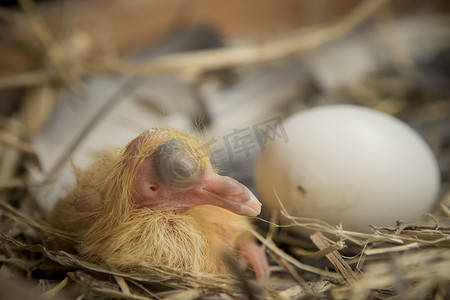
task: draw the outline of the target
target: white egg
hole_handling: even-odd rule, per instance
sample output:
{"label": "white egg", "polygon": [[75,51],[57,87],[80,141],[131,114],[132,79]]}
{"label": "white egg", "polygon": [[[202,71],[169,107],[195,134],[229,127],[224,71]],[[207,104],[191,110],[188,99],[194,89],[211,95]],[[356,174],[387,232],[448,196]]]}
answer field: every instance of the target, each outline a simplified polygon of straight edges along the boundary
{"label": "white egg", "polygon": [[301,112],[290,117],[277,130],[285,130],[288,140],[278,139],[269,140],[257,159],[255,171],[255,181],[264,205],[270,208],[279,208],[274,189],[290,214],[296,216],[318,218],[334,225],[342,223],[345,229],[370,232],[369,224],[388,226],[393,226],[397,220],[408,222],[417,221],[432,209],[440,189],[440,173],[436,159],[426,142],[410,127],[401,121],[389,115],[372,109],[350,105],[327,105]]}

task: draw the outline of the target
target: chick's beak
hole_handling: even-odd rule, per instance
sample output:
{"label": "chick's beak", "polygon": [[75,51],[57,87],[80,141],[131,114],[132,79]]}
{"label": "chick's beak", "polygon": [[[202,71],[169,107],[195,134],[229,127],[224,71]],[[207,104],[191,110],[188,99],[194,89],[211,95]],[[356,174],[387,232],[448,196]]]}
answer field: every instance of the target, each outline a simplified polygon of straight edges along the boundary
{"label": "chick's beak", "polygon": [[218,206],[240,215],[251,216],[257,216],[261,210],[261,204],[251,191],[246,187],[234,179],[226,176],[222,176],[211,170],[205,170],[194,188],[198,203],[206,205],[207,204]]}

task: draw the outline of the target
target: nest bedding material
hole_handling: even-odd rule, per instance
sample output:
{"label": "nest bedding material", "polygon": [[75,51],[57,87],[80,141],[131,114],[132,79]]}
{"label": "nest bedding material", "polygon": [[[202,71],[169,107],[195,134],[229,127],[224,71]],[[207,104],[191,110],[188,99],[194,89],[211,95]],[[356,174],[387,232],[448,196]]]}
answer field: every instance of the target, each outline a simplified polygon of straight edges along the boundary
{"label": "nest bedding material", "polygon": [[[56,298],[69,295],[74,297],[84,295],[89,299],[95,295],[107,298],[152,299],[165,297],[169,295],[175,299],[189,299],[214,295],[218,297],[225,294],[244,297],[244,295],[266,299],[300,299],[312,296],[329,297],[336,299],[361,299],[369,297],[383,298],[394,295],[424,299],[432,295],[445,297],[448,293],[450,274],[450,227],[434,225],[406,224],[400,223],[391,228],[374,228],[374,234],[364,234],[326,226],[321,222],[301,220],[292,217],[292,225],[320,229],[324,232],[332,233],[341,238],[339,242],[330,241],[322,235],[315,234],[311,238],[319,249],[300,257],[291,250],[289,254],[277,246],[270,237],[266,238],[255,231],[254,235],[263,243],[272,259],[272,277],[267,283],[257,283],[237,271],[235,277],[217,276],[190,273],[185,271],[158,266],[150,267],[142,274],[129,274],[112,270],[83,260],[75,255],[61,251],[47,249],[43,244],[54,235],[65,236],[62,232],[57,232],[6,203],[1,202],[2,217],[1,228],[10,227],[8,231],[2,230],[0,237],[2,244],[2,274],[9,274],[10,277],[27,279],[39,283],[44,295],[58,294]],[[345,246],[344,241],[349,241],[353,248],[351,252],[359,251],[357,255],[351,258],[343,258],[338,251]],[[328,260],[335,271],[331,271],[318,267],[324,263],[324,255]],[[315,257],[312,264],[302,262],[305,256]]]}

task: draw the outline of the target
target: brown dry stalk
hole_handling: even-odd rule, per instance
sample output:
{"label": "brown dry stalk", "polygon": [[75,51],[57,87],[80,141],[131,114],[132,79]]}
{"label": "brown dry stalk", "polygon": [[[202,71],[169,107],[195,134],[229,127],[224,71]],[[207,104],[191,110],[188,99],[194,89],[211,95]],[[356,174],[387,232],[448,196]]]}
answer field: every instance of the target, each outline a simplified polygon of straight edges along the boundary
{"label": "brown dry stalk", "polygon": [[[338,251],[334,251],[324,256],[331,262],[331,263],[336,271],[341,274],[345,281],[349,284],[355,281],[357,276],[348,264],[347,264]],[[310,236],[311,239],[318,248],[322,250],[331,247],[331,244],[325,237],[321,232],[317,232]]]}
{"label": "brown dry stalk", "polygon": [[364,1],[346,15],[332,24],[320,27],[307,33],[301,31],[277,40],[263,43],[232,47],[216,50],[210,50],[196,51],[192,53],[185,53],[165,55],[155,59],[146,64],[139,66],[118,61],[116,62],[111,61],[102,67],[114,71],[143,75],[158,75],[170,73],[184,75],[190,78],[207,70],[246,65],[262,62],[271,61],[309,50],[313,49],[328,42],[339,39],[362,23],[389,2],[385,0],[371,0],[369,1]]}
{"label": "brown dry stalk", "polygon": [[250,230],[253,236],[266,246],[268,250],[275,254],[296,267],[302,270],[317,274],[323,276],[336,279],[340,279],[341,277],[340,275],[335,273],[320,269],[300,262],[277,247],[273,241],[267,240],[257,232],[254,229]]}
{"label": "brown dry stalk", "polygon": [[2,144],[9,147],[14,148],[20,151],[30,154],[34,154],[34,150],[30,143],[20,140],[20,138],[15,134],[11,132],[4,130],[0,132],[0,144]]}
{"label": "brown dry stalk", "polygon": [[12,218],[23,223],[27,224],[32,227],[42,231],[46,233],[68,240],[73,240],[73,237],[68,234],[68,233],[60,231],[50,227],[43,223],[35,220],[31,217],[16,209],[4,201],[0,201],[0,210],[2,211]]}
{"label": "brown dry stalk", "polygon": [[315,294],[313,290],[309,287],[307,283],[295,269],[292,265],[288,263],[281,257],[275,257],[276,262],[285,270],[286,270],[291,277],[303,290],[303,292],[309,296],[314,296]]}
{"label": "brown dry stalk", "polygon": [[47,57],[51,63],[59,78],[69,86],[74,86],[79,88],[79,82],[67,70],[66,61],[65,63],[66,55],[63,53],[61,45],[57,43],[50,31],[50,30],[42,17],[38,12],[35,2],[31,0],[18,0],[19,4],[27,15],[32,28],[35,32],[37,38],[38,38],[45,50]]}
{"label": "brown dry stalk", "polygon": [[61,290],[65,288],[69,282],[69,277],[65,277],[62,281],[53,288],[41,294],[41,297],[45,299],[49,299],[52,298],[58,294]]}
{"label": "brown dry stalk", "polygon": [[0,77],[0,89],[9,89],[27,87],[31,87],[49,84],[52,80],[54,76],[51,71],[45,70],[38,70],[36,71],[29,71],[22,73]]}
{"label": "brown dry stalk", "polygon": [[343,246],[337,243],[334,244],[331,244],[329,247],[313,252],[299,248],[295,247],[291,247],[290,250],[294,253],[301,256],[317,259],[321,258],[332,252],[343,249]]}
{"label": "brown dry stalk", "polygon": [[[165,74],[177,74],[190,79],[209,70],[247,65],[275,60],[313,49],[326,43],[339,39],[360,25],[387,4],[388,0],[369,0],[363,2],[337,21],[306,32],[302,30],[291,34],[279,39],[263,43],[258,43],[213,50],[206,50],[184,53],[164,55],[152,60],[145,64],[132,64],[114,59],[91,62],[87,67],[91,72],[108,71],[135,75],[158,76]],[[41,18],[36,12],[33,2],[29,0],[21,0],[20,3],[26,12],[39,39],[46,49],[46,54],[53,64],[54,70],[35,71],[16,75],[9,78],[0,78],[0,88],[23,85],[27,86],[46,83],[54,76],[51,72],[56,72],[59,79],[73,87],[77,83],[75,78],[71,78],[64,66],[64,57],[61,53],[60,46],[54,40]]]}

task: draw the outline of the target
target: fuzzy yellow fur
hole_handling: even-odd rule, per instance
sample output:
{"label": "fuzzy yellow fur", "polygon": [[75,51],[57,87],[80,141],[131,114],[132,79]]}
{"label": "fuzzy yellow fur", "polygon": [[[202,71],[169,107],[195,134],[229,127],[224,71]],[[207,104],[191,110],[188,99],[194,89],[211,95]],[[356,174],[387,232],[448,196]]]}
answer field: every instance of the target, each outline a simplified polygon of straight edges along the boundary
{"label": "fuzzy yellow fur", "polygon": [[143,160],[154,152],[158,146],[173,138],[184,140],[189,147],[188,152],[197,159],[202,169],[211,168],[208,149],[197,139],[169,128],[159,128],[141,135],[134,140],[123,150],[106,152],[87,170],[78,174],[76,187],[68,196],[57,203],[49,218],[49,223],[55,227],[76,234],[78,243],[68,244],[61,241],[58,246],[68,250],[76,250],[88,260],[126,271],[139,271],[142,266],[154,266],[161,265],[199,272],[216,273],[226,273],[226,268],[221,258],[221,253],[234,251],[238,246],[240,239],[245,237],[250,225],[245,218],[218,207],[206,205],[194,207],[185,211],[175,212],[136,207],[133,202],[135,195],[133,184],[137,171]]}

